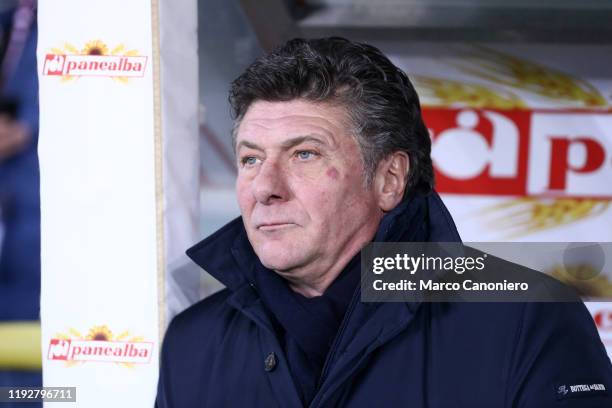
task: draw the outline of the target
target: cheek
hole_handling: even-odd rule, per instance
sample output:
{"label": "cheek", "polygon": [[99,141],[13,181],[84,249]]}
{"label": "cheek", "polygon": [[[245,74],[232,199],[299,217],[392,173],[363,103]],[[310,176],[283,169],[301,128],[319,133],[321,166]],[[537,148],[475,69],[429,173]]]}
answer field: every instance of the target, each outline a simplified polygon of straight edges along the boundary
{"label": "cheek", "polygon": [[352,191],[347,184],[351,182],[336,169],[327,169],[325,177],[315,184],[311,184],[307,186],[303,184],[298,187],[300,191],[300,201],[307,211],[311,219],[322,229],[333,229],[335,224],[344,222],[343,218],[346,208],[347,201],[355,201],[351,196]]}
{"label": "cheek", "polygon": [[342,194],[343,197],[342,204],[344,210],[343,212],[350,218],[357,217],[348,221],[352,222],[355,221],[360,222],[359,218],[366,216],[373,212],[376,207],[376,199],[373,188],[365,188],[365,181],[363,177],[363,171],[361,167],[354,168],[352,173],[346,174],[343,180],[345,183],[351,187],[344,190]]}
{"label": "cheek", "polygon": [[338,170],[334,167],[331,167],[333,168],[328,169],[326,173],[327,177],[331,180],[334,181],[338,179],[339,178],[339,174]]}

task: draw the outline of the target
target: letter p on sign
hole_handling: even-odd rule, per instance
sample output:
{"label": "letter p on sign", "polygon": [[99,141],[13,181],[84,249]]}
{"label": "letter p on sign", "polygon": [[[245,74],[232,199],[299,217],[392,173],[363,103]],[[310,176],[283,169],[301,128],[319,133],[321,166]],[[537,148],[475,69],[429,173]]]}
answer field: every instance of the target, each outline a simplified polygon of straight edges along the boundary
{"label": "letter p on sign", "polygon": [[[584,137],[580,137],[573,139],[562,137],[551,137],[551,154],[549,190],[565,190],[567,182],[567,177],[569,172],[580,173],[589,173],[597,171],[603,165],[605,158],[605,151],[603,145],[595,139]],[[581,156],[578,160],[574,158],[573,162],[581,161],[581,164],[571,163],[570,154],[570,149],[576,150],[581,148],[582,152],[573,154],[573,157]]]}
{"label": "letter p on sign", "polygon": [[528,175],[529,185],[528,189],[530,194],[561,193],[565,196],[610,197],[612,193],[612,115],[608,113],[575,113],[560,112],[558,113],[534,113],[530,141],[530,158]]}

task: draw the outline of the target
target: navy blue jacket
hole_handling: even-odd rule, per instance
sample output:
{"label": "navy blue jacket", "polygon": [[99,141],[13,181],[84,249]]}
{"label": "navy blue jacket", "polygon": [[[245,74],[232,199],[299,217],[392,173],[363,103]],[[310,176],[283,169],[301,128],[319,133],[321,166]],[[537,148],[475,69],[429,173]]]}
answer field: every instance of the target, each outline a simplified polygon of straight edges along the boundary
{"label": "navy blue jacket", "polygon": [[[612,367],[590,316],[583,303],[361,303],[358,289],[353,297],[337,336],[328,354],[318,389],[309,407],[407,407],[422,408],[463,407],[467,408],[522,407],[572,407],[597,408],[612,407]],[[191,258],[228,287],[196,304],[174,318],[169,327],[163,345],[156,406],[160,408],[179,407],[301,407],[300,397],[267,310],[244,270],[251,266],[238,256],[245,239],[243,222],[238,218],[188,251]],[[432,193],[425,200],[426,213],[422,224],[430,241],[458,241],[459,237],[450,215],[437,195]]]}

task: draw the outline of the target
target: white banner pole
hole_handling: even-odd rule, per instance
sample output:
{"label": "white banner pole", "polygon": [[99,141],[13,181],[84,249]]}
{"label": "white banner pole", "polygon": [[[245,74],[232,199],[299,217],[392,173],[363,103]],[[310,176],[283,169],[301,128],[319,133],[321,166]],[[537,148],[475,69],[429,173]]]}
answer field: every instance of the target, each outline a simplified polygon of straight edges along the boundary
{"label": "white banner pole", "polygon": [[[39,153],[41,174],[42,284],[41,310],[44,386],[77,386],[77,407],[151,406],[155,395],[160,341],[166,322],[165,281],[170,264],[180,258],[181,250],[197,240],[198,189],[196,1],[182,2],[175,10],[156,0],[123,1],[115,0],[81,2],[74,0],[55,0],[39,2],[38,64],[40,88],[40,126]],[[176,19],[191,16],[185,21]]]}

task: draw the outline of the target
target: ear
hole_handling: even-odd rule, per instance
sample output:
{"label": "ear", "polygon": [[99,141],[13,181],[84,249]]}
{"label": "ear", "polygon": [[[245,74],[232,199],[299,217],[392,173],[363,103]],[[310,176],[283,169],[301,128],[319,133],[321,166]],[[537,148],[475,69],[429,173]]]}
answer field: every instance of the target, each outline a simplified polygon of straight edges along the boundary
{"label": "ear", "polygon": [[396,207],[401,201],[403,197],[407,180],[407,176],[409,168],[409,158],[406,152],[400,151],[396,151],[380,161],[377,168],[374,180],[374,188],[377,194],[378,204],[382,211],[387,212]]}

